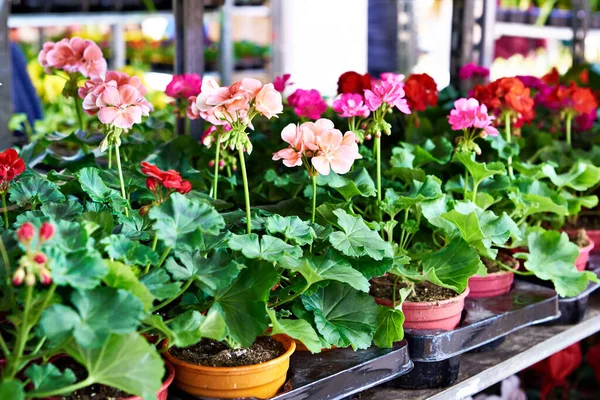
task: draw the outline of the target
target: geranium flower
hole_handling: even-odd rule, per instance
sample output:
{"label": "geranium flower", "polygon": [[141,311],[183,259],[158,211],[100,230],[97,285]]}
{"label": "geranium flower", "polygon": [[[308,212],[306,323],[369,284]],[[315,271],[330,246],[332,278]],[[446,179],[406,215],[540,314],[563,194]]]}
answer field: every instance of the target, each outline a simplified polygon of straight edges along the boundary
{"label": "geranium flower", "polygon": [[327,110],[327,104],[323,99],[319,91],[315,89],[308,90],[298,89],[287,98],[288,105],[294,108],[294,112],[300,117],[303,117],[311,119],[319,119],[323,113]]}
{"label": "geranium flower", "polygon": [[273,154],[272,160],[276,161],[279,160],[283,160],[283,164],[288,167],[302,166],[302,158],[306,149],[303,139],[304,128],[298,125],[292,124],[288,124],[282,131],[281,136],[282,140],[290,145],[289,147],[281,150]]}
{"label": "geranium flower", "polygon": [[19,156],[15,149],[8,149],[0,153],[0,192],[6,192],[11,181],[19,175],[24,172],[26,168],[23,160]]}
{"label": "geranium flower", "polygon": [[353,71],[349,71],[344,73],[339,77],[338,82],[338,94],[347,93],[354,93],[363,96],[366,89],[372,89],[372,77],[368,73],[363,75]]}
{"label": "geranium flower", "polygon": [[353,132],[347,132],[343,135],[338,129],[331,129],[320,135],[318,139],[319,149],[315,156],[311,158],[312,166],[322,175],[329,175],[331,170],[339,174],[344,174],[349,172],[354,160],[362,158],[359,153],[355,135]]}
{"label": "geranium flower", "polygon": [[182,98],[187,99],[192,96],[197,96],[201,92],[202,80],[198,74],[182,74],[178,75],[174,75],[172,79],[167,86],[165,90],[166,95],[173,98]]}
{"label": "geranium flower", "polygon": [[141,162],[141,172],[147,176],[147,188],[154,192],[158,189],[158,184],[159,184],[168,189],[172,189],[184,194],[188,193],[192,189],[190,182],[184,181],[178,172],[173,170],[163,171],[155,165],[145,162]]}
{"label": "geranium flower", "polygon": [[358,117],[366,118],[369,116],[370,112],[369,108],[365,104],[362,96],[358,94],[350,93],[345,93],[340,95],[339,95],[333,103],[333,109],[338,113],[340,117],[347,117],[345,118]]}
{"label": "geranium flower", "polygon": [[550,71],[541,78],[541,80],[545,83],[549,85],[559,85],[560,83],[560,75],[556,67],[553,67]]}
{"label": "geranium flower", "polygon": [[530,89],[526,87],[520,79],[514,78],[502,78],[484,86],[480,85],[475,87],[472,93],[473,97],[483,104],[496,115],[500,115],[509,111],[517,121],[514,126],[518,126],[533,120],[535,116],[534,101],[531,97]]}
{"label": "geranium flower", "polygon": [[112,87],[107,87],[97,99],[97,103],[100,109],[98,115],[99,120],[104,124],[113,125],[122,129],[128,129],[132,127],[134,123],[141,123],[141,119],[142,115],[148,115],[139,104],[140,99],[142,96],[136,88],[130,85],[123,85],[118,88]]}
{"label": "geranium flower", "polygon": [[291,77],[291,75],[289,74],[283,74],[285,75],[276,76],[273,82],[274,87],[278,92],[282,93],[285,91],[286,87],[290,86],[292,83],[288,81]]}
{"label": "geranium flower", "polygon": [[533,365],[532,369],[542,374],[543,378],[541,391],[543,398],[551,393],[552,389],[556,387],[565,387],[567,384],[566,378],[578,368],[582,362],[582,353],[580,343],[578,342],[570,346]]}
{"label": "geranium flower", "polygon": [[588,114],[598,107],[598,104],[594,95],[589,88],[578,87],[573,82],[567,90],[567,102],[566,107],[572,109],[578,114]]}
{"label": "geranium flower", "polygon": [[405,93],[401,85],[396,82],[388,82],[384,81],[374,85],[372,90],[365,90],[364,95],[366,104],[371,111],[375,111],[384,103],[386,103],[392,107],[396,107],[402,112],[409,115],[411,112],[405,97]]}
{"label": "geranium flower", "polygon": [[273,84],[268,84],[263,86],[257,94],[255,100],[255,107],[258,112],[262,115],[269,119],[270,119],[283,111],[282,97],[280,92],[275,89]]}
{"label": "geranium flower", "polygon": [[140,96],[137,101],[137,105],[142,109],[142,115],[148,115],[153,109],[152,105],[143,97],[146,92],[146,88],[138,77],[130,77],[127,73],[116,71],[108,71],[105,79],[97,78],[91,79],[85,82],[84,86],[79,88],[78,93],[79,97],[83,99],[82,107],[88,115],[96,115],[104,104],[99,100],[99,96],[103,93],[106,88],[117,88],[125,85],[129,85],[135,88],[138,92]]}
{"label": "geranium flower", "polygon": [[495,117],[488,115],[487,108],[484,104],[480,105],[476,99],[472,98],[462,98],[454,102],[455,108],[450,113],[448,120],[453,130],[464,130],[472,128],[481,129],[485,134],[494,136],[498,135],[498,130],[491,125]]}
{"label": "geranium flower", "polygon": [[[25,249],[25,254],[20,258],[18,267],[12,276],[12,285],[19,286],[24,283],[28,286],[36,285],[36,276],[42,284],[49,285],[52,281],[48,263],[48,256],[40,250],[40,245],[52,239],[55,232],[55,227],[51,224],[47,222],[43,223],[39,231],[31,222],[24,222],[19,228],[16,233],[17,239]],[[37,234],[39,239],[34,247],[32,245]]]}
{"label": "geranium flower", "polygon": [[380,80],[383,81],[393,83],[398,83],[402,85],[404,85],[404,80],[406,76],[403,74],[398,74],[391,72],[385,72],[380,74]]}
{"label": "geranium flower", "polygon": [[488,77],[490,72],[489,69],[478,65],[474,63],[470,63],[462,66],[459,70],[459,80],[466,80],[470,79],[474,77],[480,78],[484,78]]}
{"label": "geranium flower", "polygon": [[84,77],[96,78],[104,76],[107,70],[107,64],[101,50],[93,41],[75,37],[69,39],[63,39],[56,43],[48,42],[44,43],[42,49],[38,55],[38,60],[42,66],[48,70],[52,68],[63,70],[69,73],[80,72]]}
{"label": "geranium flower", "polygon": [[429,106],[436,106],[438,102],[438,92],[437,85],[433,79],[428,74],[412,74],[406,81],[403,87],[408,105],[410,110],[419,111],[424,111]]}

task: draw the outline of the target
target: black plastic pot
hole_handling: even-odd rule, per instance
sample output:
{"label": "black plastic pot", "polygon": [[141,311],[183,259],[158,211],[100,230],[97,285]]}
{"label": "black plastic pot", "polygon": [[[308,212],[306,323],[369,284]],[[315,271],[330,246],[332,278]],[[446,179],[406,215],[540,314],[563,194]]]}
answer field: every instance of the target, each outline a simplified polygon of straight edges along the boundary
{"label": "black plastic pot", "polygon": [[[285,385],[281,393],[270,400],[342,399],[400,376],[407,373],[413,368],[413,364],[409,359],[406,339],[401,342],[396,343],[392,349],[384,349],[372,348],[365,350],[354,351],[350,349],[337,349],[317,354],[297,351],[291,356],[290,371],[288,375],[289,380]],[[203,398],[191,396],[180,391],[176,388],[170,388],[169,400],[194,400]]]}
{"label": "black plastic pot", "polygon": [[467,297],[460,328],[450,331],[419,331],[407,330],[406,334],[411,359],[415,365],[413,371],[393,381],[394,386],[411,389],[444,387],[453,384],[458,376],[458,367],[461,354],[477,349],[492,349],[500,346],[508,334],[524,327],[558,318],[558,297],[554,290],[523,281],[516,281],[511,292],[496,297],[475,299]]}

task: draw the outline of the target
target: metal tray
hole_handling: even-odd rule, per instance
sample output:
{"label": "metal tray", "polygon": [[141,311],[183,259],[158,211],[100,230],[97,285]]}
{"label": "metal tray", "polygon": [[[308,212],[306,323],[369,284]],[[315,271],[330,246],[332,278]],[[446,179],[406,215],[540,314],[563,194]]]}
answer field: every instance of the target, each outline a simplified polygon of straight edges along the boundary
{"label": "metal tray", "polygon": [[[401,342],[396,343],[392,349],[380,349],[375,347],[365,350],[354,351],[350,349],[337,349],[317,354],[312,354],[308,352],[297,352],[292,355],[290,367],[288,374],[289,381],[284,385],[283,393],[276,395],[272,400],[328,399],[335,400],[344,398],[393,379],[407,373],[413,368],[413,364],[409,358],[406,339]],[[204,398],[191,396],[179,390],[173,385],[169,390],[168,400],[195,400]]]}

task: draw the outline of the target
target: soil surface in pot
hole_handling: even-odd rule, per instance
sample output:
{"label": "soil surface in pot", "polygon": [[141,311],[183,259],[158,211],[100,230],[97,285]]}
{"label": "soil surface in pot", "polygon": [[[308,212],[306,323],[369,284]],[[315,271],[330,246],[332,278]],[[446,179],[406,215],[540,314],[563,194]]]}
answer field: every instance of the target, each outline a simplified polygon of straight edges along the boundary
{"label": "soil surface in pot", "polygon": [[193,364],[205,366],[222,367],[230,367],[254,365],[263,363],[279,357],[284,354],[286,350],[281,343],[269,336],[258,337],[250,348],[232,349],[225,344],[215,340],[203,338],[200,342],[192,346],[181,348],[174,347],[169,350],[170,354],[180,360]]}
{"label": "soil surface in pot", "polygon": [[[423,282],[415,285],[413,293],[405,300],[409,302],[433,302],[445,300],[458,296],[457,293],[450,289],[440,287],[427,282]],[[393,276],[385,276],[371,280],[370,295],[376,298],[380,298],[389,300],[393,300],[393,296],[394,280]],[[405,286],[399,282],[396,287],[398,291]],[[396,297],[397,302],[401,297],[397,292]]]}
{"label": "soil surface in pot", "polygon": [[[482,257],[482,261],[486,268],[488,273],[494,273],[506,271],[506,269],[502,268],[495,260],[491,260],[483,258]],[[498,256],[500,261],[507,266],[514,269],[518,269],[519,265],[518,261],[508,255],[499,252]]]}
{"label": "soil surface in pot", "polygon": [[[134,396],[115,388],[99,384],[95,384],[81,389],[74,392],[69,396],[61,397],[61,400],[111,400],[130,397]],[[77,382],[84,380],[87,376],[87,369],[69,357],[62,357],[52,362],[61,372],[69,368],[74,372]]]}
{"label": "soil surface in pot", "polygon": [[570,241],[578,245],[579,248],[583,248],[589,245],[590,244],[590,240],[585,230],[583,229],[579,229],[576,233],[569,235],[569,237]]}

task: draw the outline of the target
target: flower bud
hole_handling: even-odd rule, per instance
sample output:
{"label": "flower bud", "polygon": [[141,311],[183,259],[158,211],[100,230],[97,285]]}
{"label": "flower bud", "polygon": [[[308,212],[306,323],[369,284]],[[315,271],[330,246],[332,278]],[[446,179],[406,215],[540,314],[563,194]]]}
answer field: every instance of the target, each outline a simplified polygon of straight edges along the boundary
{"label": "flower bud", "polygon": [[28,272],[25,277],[24,281],[27,286],[31,286],[35,285],[36,280],[34,274],[30,272]]}
{"label": "flower bud", "polygon": [[219,163],[219,167],[222,168],[225,166],[225,162],[222,160],[220,160]]}
{"label": "flower bud", "polygon": [[52,281],[49,270],[43,267],[40,269],[39,276],[40,274],[40,281],[45,285],[49,285]]}
{"label": "flower bud", "polygon": [[51,223],[45,222],[41,225],[40,232],[40,240],[43,242],[50,240],[54,235],[55,231],[55,227]]}
{"label": "flower bud", "polygon": [[488,133],[484,131],[483,130],[480,134],[480,137],[485,139],[488,135]]}
{"label": "flower bud", "polygon": [[152,178],[150,177],[146,179],[146,186],[150,191],[155,192],[157,188],[157,184],[158,182],[156,178]]}
{"label": "flower bud", "polygon": [[148,214],[152,207],[152,204],[148,205],[146,205],[140,208],[139,212],[141,216]]}
{"label": "flower bud", "polygon": [[22,268],[18,268],[13,275],[12,281],[13,285],[18,286],[19,286],[22,284],[25,277],[25,270]]}
{"label": "flower bud", "polygon": [[47,259],[46,255],[40,252],[39,252],[35,254],[33,260],[38,264],[42,265],[46,264],[47,260]]}
{"label": "flower bud", "polygon": [[214,160],[210,160],[208,164],[209,167],[214,167],[215,163],[215,162]]}
{"label": "flower bud", "polygon": [[22,243],[27,244],[32,240],[35,234],[35,228],[32,223],[26,222],[25,223],[21,225],[17,231],[17,236],[18,240]]}

